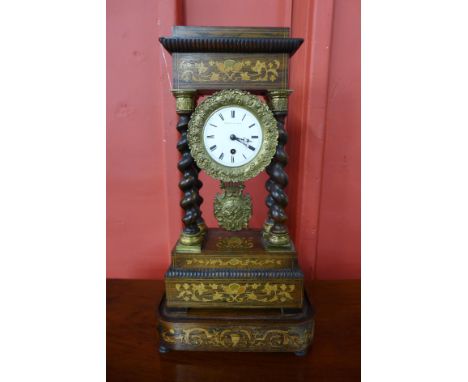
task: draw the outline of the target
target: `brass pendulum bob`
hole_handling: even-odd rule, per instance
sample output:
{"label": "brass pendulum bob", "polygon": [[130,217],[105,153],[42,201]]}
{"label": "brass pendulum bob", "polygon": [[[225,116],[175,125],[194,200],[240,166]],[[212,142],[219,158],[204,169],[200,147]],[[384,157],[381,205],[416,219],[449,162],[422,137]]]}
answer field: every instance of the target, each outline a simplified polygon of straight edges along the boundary
{"label": "brass pendulum bob", "polygon": [[245,186],[242,182],[223,182],[222,180],[220,186],[224,193],[217,194],[214,203],[214,215],[218,222],[219,226],[229,231],[238,231],[247,228],[252,214],[252,204],[250,194],[242,194]]}

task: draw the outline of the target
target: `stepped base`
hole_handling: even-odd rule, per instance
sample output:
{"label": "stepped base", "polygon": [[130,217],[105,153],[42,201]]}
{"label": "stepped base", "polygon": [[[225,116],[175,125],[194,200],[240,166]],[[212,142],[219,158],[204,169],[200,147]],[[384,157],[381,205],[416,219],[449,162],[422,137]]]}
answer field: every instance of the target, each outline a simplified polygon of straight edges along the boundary
{"label": "stepped base", "polygon": [[159,307],[159,314],[160,352],[164,353],[170,350],[199,351],[254,352],[293,352],[299,355],[305,355],[312,340],[314,332],[314,310],[305,294],[303,308],[295,309],[199,309],[194,308],[182,309],[169,309],[164,295]]}
{"label": "stepped base", "polygon": [[293,247],[272,252],[265,249],[262,240],[262,230],[246,230],[234,232],[217,229],[207,229],[204,244],[200,253],[179,253],[176,247],[172,253],[172,263],[165,276],[167,305],[171,308],[225,308],[229,309],[246,308],[298,308],[302,307],[303,285],[304,276],[297,263],[297,256]]}

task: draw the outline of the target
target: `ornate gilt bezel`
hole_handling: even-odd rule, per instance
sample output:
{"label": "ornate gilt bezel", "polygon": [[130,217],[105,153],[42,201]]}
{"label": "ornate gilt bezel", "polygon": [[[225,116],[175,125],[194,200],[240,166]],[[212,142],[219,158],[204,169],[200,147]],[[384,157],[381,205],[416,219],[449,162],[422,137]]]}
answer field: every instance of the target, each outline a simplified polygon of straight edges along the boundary
{"label": "ornate gilt bezel", "polygon": [[[199,168],[203,169],[207,174],[216,179],[233,182],[240,182],[257,176],[271,161],[275,153],[278,140],[278,133],[275,119],[273,114],[265,103],[260,101],[257,97],[245,91],[234,89],[220,91],[205,99],[195,110],[190,120],[188,130],[188,141],[191,152]],[[262,145],[257,155],[248,163],[238,167],[228,167],[214,161],[208,153],[203,142],[203,133],[205,124],[209,117],[217,110],[230,105],[240,106],[250,111],[257,118],[260,123],[263,134],[263,140]]]}

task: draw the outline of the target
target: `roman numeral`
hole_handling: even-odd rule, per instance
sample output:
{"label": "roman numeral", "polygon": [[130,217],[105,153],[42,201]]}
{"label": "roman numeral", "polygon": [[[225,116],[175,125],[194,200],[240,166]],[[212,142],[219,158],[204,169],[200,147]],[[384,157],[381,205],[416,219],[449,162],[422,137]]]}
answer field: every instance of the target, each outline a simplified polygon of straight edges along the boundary
{"label": "roman numeral", "polygon": [[220,160],[222,160],[224,156],[224,153],[221,153],[219,157]]}
{"label": "roman numeral", "polygon": [[214,127],[218,127],[218,126],[211,123],[209,125],[213,126]]}
{"label": "roman numeral", "polygon": [[251,136],[252,139],[258,139],[258,136]]}
{"label": "roman numeral", "polygon": [[248,148],[253,151],[255,151],[255,147],[254,147],[250,145],[249,144]]}
{"label": "roman numeral", "polygon": [[242,119],[242,121],[243,121],[246,115],[245,113]]}
{"label": "roman numeral", "polygon": [[214,135],[209,135],[205,138],[214,138]]}
{"label": "roman numeral", "polygon": [[231,118],[235,118],[235,110],[232,110],[231,113]]}
{"label": "roman numeral", "polygon": [[215,145],[214,145],[210,147],[210,150],[213,151],[218,147]]}
{"label": "roman numeral", "polygon": [[254,126],[255,124],[254,122],[252,125],[248,126],[250,128]]}
{"label": "roman numeral", "polygon": [[231,162],[234,163],[235,161],[234,155],[231,155]]}
{"label": "roman numeral", "polygon": [[218,114],[220,118],[224,121],[224,118],[222,114],[220,113]]}

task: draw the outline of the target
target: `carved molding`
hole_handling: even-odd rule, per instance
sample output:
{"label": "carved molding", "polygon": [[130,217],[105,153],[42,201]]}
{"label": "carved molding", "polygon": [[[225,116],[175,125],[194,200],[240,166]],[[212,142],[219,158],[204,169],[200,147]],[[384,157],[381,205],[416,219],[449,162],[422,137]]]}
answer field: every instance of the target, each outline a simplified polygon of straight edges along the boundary
{"label": "carved molding", "polygon": [[303,42],[303,38],[257,38],[235,37],[201,37],[203,38],[160,37],[159,41],[169,53],[180,52],[231,52],[254,53],[286,53],[293,55]]}

